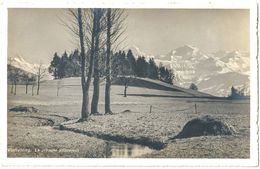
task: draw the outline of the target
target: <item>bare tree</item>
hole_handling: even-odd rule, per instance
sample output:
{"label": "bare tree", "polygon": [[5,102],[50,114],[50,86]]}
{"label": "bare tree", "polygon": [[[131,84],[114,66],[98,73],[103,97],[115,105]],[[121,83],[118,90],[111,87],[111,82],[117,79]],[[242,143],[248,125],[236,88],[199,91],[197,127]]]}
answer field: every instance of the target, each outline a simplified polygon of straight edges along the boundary
{"label": "bare tree", "polygon": [[106,41],[106,50],[107,48],[106,55],[106,77],[105,96],[105,114],[112,114],[111,108],[110,105],[110,100],[111,80],[111,65],[110,63],[112,50],[111,48],[112,44],[115,44],[121,36],[123,34],[124,30],[123,21],[125,20],[126,16],[124,15],[124,11],[119,9],[114,9],[108,8],[106,14],[106,28],[107,32]]}
{"label": "bare tree", "polygon": [[15,68],[14,68],[13,72],[11,74],[12,86],[12,90],[15,90],[11,92],[15,95],[16,95],[17,88],[17,84],[19,80],[19,75],[20,77],[19,73],[19,69]]}
{"label": "bare tree", "polygon": [[16,89],[17,84],[19,81],[20,74],[20,70],[17,68],[11,65],[11,61],[8,65],[8,79],[11,83],[11,94],[12,94],[16,95],[16,91],[17,87]]}
{"label": "bare tree", "polygon": [[126,97],[127,97],[127,91],[129,84],[133,82],[135,79],[135,77],[131,75],[127,76],[128,75],[120,77],[121,83],[123,83],[124,87],[124,92],[123,96]]}
{"label": "bare tree", "polygon": [[34,93],[34,89],[36,81],[36,75],[30,75],[27,82],[26,83],[27,86],[26,86],[26,95],[27,93],[27,87],[29,85],[33,86],[31,87],[32,89],[31,90],[31,94],[33,97]]}
{"label": "bare tree", "polygon": [[28,91],[29,79],[29,75],[25,74],[23,76],[22,74],[22,79],[25,85],[25,92],[27,95]]}
{"label": "bare tree", "polygon": [[34,96],[34,92],[35,82],[32,83],[32,88],[31,88],[32,90],[31,94],[32,92],[32,96]]}
{"label": "bare tree", "polygon": [[[63,25],[67,28],[68,28],[79,41],[80,47],[81,65],[81,78],[82,94],[82,98],[81,117],[80,121],[86,121],[88,118],[90,114],[89,107],[89,90],[91,82],[91,80],[93,72],[94,56],[95,52],[94,45],[95,47],[95,42],[94,42],[96,34],[96,23],[97,15],[94,9],[84,10],[80,8],[76,9],[78,10],[71,9],[67,10],[67,14],[68,14],[66,18],[68,22],[62,20]],[[86,51],[86,45],[89,49],[87,53]]]}
{"label": "bare tree", "polygon": [[111,14],[111,8],[107,9],[107,42],[106,47],[107,45],[106,62],[106,78],[105,95],[105,114],[112,114],[112,112],[110,106],[110,99],[111,81],[111,72],[110,68],[111,68],[110,62],[111,54],[111,29],[112,25]]}
{"label": "bare tree", "polygon": [[37,95],[39,95],[40,87],[40,83],[41,83],[43,78],[44,78],[46,74],[46,70],[48,69],[44,68],[43,67],[41,63],[40,63],[37,70]]}
{"label": "bare tree", "polygon": [[[86,74],[85,69],[85,61],[86,59],[85,54],[84,41],[83,37],[84,38],[86,39],[87,35],[84,35],[83,30],[83,25],[82,20],[81,9],[78,9],[78,16],[79,30],[81,49],[81,71],[82,69],[81,77],[83,96],[82,108],[81,115],[82,113],[81,118],[83,121],[88,119],[89,114],[89,90],[91,82],[92,74],[93,70],[94,58],[94,41],[96,33],[96,23],[95,21],[97,16],[95,12],[93,12],[94,14],[92,22],[93,22],[92,31],[89,31],[91,35],[91,40],[89,64],[88,68],[87,79],[85,78]],[[90,26],[88,30],[92,30]]]}
{"label": "bare tree", "polygon": [[28,86],[33,83],[35,82],[35,75],[28,73],[23,73],[21,79],[22,77],[22,82],[24,83],[25,87],[25,94],[28,94]]}
{"label": "bare tree", "polygon": [[99,67],[100,41],[100,35],[103,30],[102,23],[104,22],[102,22],[104,11],[103,9],[97,8],[95,9],[94,10],[94,25],[96,26],[95,33],[95,37],[94,42],[95,40],[94,53],[94,70],[93,74],[94,78],[93,83],[93,93],[91,107],[91,114],[99,114],[98,109],[99,95],[99,91],[100,73]]}
{"label": "bare tree", "polygon": [[27,95],[28,91],[28,86],[30,82],[29,79],[29,77],[28,77],[24,80],[26,80],[25,83],[25,90],[26,88],[25,92]]}
{"label": "bare tree", "polygon": [[[105,41],[102,33],[106,31],[106,17],[104,17],[105,10],[96,8],[96,9],[88,9],[83,10],[79,8],[79,9],[75,10],[71,9],[68,10],[69,17],[67,18],[69,22],[62,21],[63,25],[71,31],[75,36],[75,37],[79,39],[81,52],[81,81],[83,97],[82,99],[81,120],[87,120],[89,114],[89,90],[91,81],[92,73],[94,78],[93,83],[94,88],[93,89],[93,95],[91,105],[91,114],[95,114],[98,113],[99,92],[100,76],[100,67],[101,69],[100,62],[100,56],[101,54],[100,50],[105,46],[107,41]],[[110,44],[112,41],[116,41],[118,36],[113,36],[119,31],[111,31],[110,40]],[[111,13],[112,22],[113,18],[117,17]],[[86,51],[86,46],[90,50]],[[118,28],[114,30],[119,30]]]}

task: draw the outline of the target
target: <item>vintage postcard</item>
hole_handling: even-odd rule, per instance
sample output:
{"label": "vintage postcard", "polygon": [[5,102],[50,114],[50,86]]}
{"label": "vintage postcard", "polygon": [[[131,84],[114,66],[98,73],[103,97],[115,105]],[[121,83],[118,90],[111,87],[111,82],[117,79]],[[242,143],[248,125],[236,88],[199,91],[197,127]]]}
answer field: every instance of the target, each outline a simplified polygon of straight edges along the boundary
{"label": "vintage postcard", "polygon": [[100,1],[95,2],[63,1],[28,1],[24,2],[14,1],[1,1],[1,21],[6,27],[1,30],[1,46],[2,66],[1,84],[5,91],[3,95],[4,101],[1,105],[2,114],[1,121],[1,165],[8,167],[81,167],[85,166],[92,167],[160,167],[181,166],[185,167],[208,166],[222,167],[233,166],[258,166],[258,144],[257,140],[258,108],[257,68],[258,62],[258,3],[238,1],[201,1],[197,3],[190,1]]}

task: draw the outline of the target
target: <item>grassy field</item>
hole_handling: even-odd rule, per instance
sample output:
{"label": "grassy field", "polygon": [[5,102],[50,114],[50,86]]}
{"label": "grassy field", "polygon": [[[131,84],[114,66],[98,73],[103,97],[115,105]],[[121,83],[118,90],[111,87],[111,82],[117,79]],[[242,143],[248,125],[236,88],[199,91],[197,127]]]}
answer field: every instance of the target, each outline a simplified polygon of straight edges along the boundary
{"label": "grassy field", "polygon": [[[42,84],[39,96],[31,96],[30,87],[27,96],[25,93],[25,86],[17,86],[17,96],[12,95],[8,92],[8,109],[18,105],[33,106],[40,111],[35,113],[8,112],[8,156],[13,157],[111,157],[111,152],[108,145],[108,141],[124,142],[147,146],[154,150],[141,155],[136,157],[186,158],[249,158],[250,140],[250,107],[249,100],[237,100],[237,101],[218,99],[196,98],[192,98],[190,94],[179,91],[161,90],[148,88],[128,86],[128,97],[123,97],[124,86],[113,85],[111,91],[111,108],[114,114],[113,115],[91,116],[89,121],[81,123],[72,123],[80,117],[81,101],[81,90],[79,78],[68,78],[59,82],[55,80],[46,82]],[[190,120],[205,115],[210,115],[233,126],[236,130],[236,134],[229,136],[208,136],[171,140],[170,139],[179,133],[184,125]],[[100,92],[99,109],[100,113],[104,113],[104,85],[101,85]],[[59,83],[65,86],[59,89],[59,96],[57,96],[57,87]],[[197,112],[195,112],[195,103],[197,108]]]}

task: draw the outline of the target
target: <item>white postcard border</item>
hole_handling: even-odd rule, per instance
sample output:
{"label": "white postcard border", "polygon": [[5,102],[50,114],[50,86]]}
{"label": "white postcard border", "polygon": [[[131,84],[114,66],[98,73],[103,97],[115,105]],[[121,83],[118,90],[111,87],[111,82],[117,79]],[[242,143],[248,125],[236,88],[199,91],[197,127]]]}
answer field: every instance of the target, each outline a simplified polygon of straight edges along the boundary
{"label": "white postcard border", "polygon": [[[0,68],[2,73],[0,77],[1,92],[3,96],[0,103],[1,111],[1,146],[0,148],[1,154],[0,158],[2,166],[17,167],[59,167],[81,167],[85,166],[100,167],[104,166],[119,167],[133,166],[152,167],[159,166],[163,167],[178,166],[186,167],[213,166],[217,167],[221,166],[226,167],[232,166],[233,167],[237,166],[241,167],[246,166],[258,166],[258,144],[258,105],[258,76],[257,71],[258,57],[257,18],[258,10],[256,1],[233,0],[225,1],[216,0],[206,1],[179,0],[175,1],[163,0],[159,1],[153,0],[141,0],[137,1],[123,0],[102,0],[88,1],[80,0],[76,1],[62,0],[13,0],[6,0],[4,1],[0,1],[0,9],[1,22],[0,35],[1,39],[0,44],[1,54],[1,58]],[[81,158],[77,159],[59,158],[7,158],[7,75],[7,23],[7,12],[8,8],[76,8],[78,7],[91,7],[136,8],[180,8],[191,9],[195,8],[206,9],[214,9],[218,8],[225,9],[250,9],[250,67],[251,75],[250,80],[251,102],[250,109],[250,159],[173,159],[169,158],[165,159],[85,159]]]}

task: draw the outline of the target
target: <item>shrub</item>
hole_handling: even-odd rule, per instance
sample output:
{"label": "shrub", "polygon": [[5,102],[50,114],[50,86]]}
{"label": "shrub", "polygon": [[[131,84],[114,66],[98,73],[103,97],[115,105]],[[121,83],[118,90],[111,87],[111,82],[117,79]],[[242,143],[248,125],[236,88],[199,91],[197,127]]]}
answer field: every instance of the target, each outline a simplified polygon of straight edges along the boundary
{"label": "shrub", "polygon": [[194,90],[198,90],[198,87],[193,83],[192,82],[189,88],[190,89]]}

